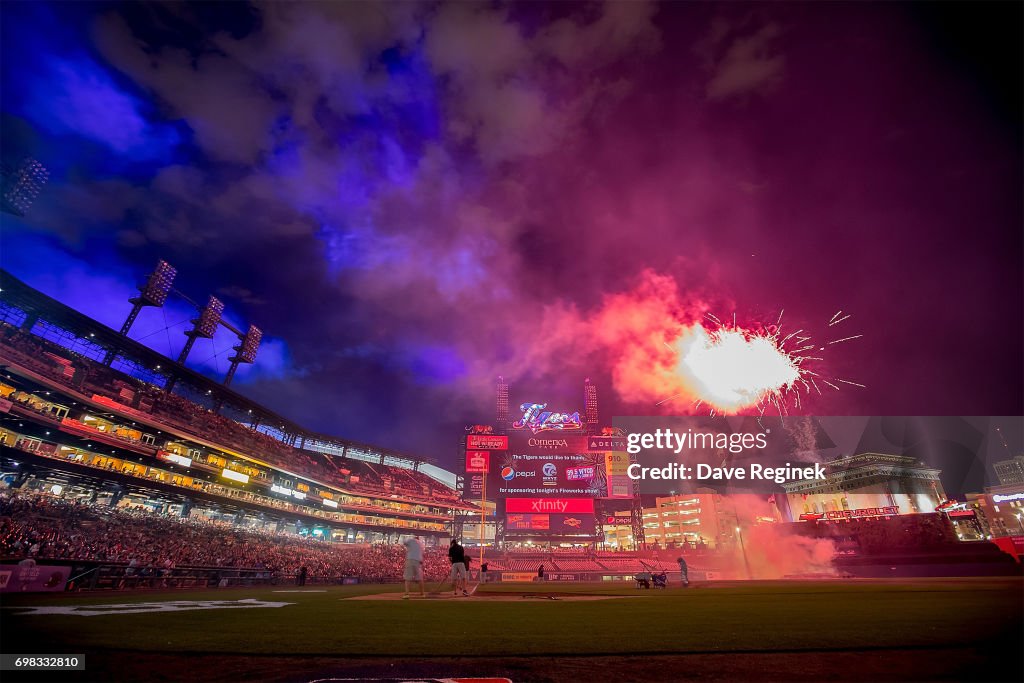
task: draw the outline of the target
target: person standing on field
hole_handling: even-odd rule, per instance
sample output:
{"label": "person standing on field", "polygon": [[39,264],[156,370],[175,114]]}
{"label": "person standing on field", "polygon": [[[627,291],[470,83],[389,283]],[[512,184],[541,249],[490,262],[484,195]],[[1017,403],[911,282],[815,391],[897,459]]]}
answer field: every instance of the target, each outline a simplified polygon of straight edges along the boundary
{"label": "person standing on field", "polygon": [[451,539],[448,555],[451,565],[450,578],[453,584],[454,595],[458,596],[460,587],[464,596],[469,595],[466,589],[467,577],[467,570],[465,549],[456,539]]}
{"label": "person standing on field", "polygon": [[689,587],[688,570],[688,566],[685,560],[682,556],[678,556],[677,562],[679,565],[681,576],[681,580],[684,587]]}
{"label": "person standing on field", "polygon": [[410,583],[414,583],[418,581],[420,585],[421,597],[425,597],[425,591],[423,571],[423,563],[424,551],[423,544],[418,533],[402,542],[406,552],[406,558],[404,571],[405,593],[402,599],[408,599],[409,595]]}

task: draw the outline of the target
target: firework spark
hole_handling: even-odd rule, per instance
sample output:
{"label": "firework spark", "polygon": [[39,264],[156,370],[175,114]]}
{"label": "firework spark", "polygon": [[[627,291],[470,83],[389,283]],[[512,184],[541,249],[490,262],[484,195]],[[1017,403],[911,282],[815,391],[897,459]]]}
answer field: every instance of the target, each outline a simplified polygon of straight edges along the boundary
{"label": "firework spark", "polygon": [[[754,409],[761,415],[771,406],[781,414],[788,414],[789,404],[802,411],[802,394],[823,393],[815,379],[838,391],[838,383],[864,388],[863,384],[835,377],[824,377],[810,368],[809,364],[823,358],[807,354],[830,345],[855,340],[864,335],[858,334],[826,342],[824,346],[817,346],[803,328],[783,335],[781,311],[775,325],[746,329],[738,325],[734,313],[730,325],[709,312],[704,315],[706,322],[689,327],[673,344],[662,342],[676,355],[675,373],[691,391],[674,394],[656,403],[660,405],[682,396],[696,397],[694,409],[706,404],[712,415],[718,413],[733,414]],[[852,315],[837,311],[827,323],[829,328],[849,319]]]}

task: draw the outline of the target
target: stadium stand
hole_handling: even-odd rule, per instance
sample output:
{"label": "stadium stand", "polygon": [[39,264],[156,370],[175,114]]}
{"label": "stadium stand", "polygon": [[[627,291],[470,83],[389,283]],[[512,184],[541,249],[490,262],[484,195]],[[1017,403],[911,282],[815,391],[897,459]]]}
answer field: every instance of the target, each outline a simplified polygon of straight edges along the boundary
{"label": "stadium stand", "polygon": [[393,494],[434,504],[460,504],[458,493],[425,474],[397,467],[351,459],[333,459],[322,453],[296,448],[187,399],[124,374],[82,356],[75,356],[61,346],[6,324],[0,324],[0,350],[18,363],[87,396],[100,397],[153,417],[163,423],[200,438],[218,443],[304,476],[369,494]]}
{"label": "stadium stand", "polygon": [[[175,568],[241,568],[265,571],[289,581],[304,565],[313,580],[338,581],[347,577],[376,582],[395,581],[400,577],[404,561],[404,551],[400,545],[341,545],[291,534],[243,529],[229,524],[164,515],[137,509],[122,509],[69,501],[42,493],[0,490],[0,558],[14,561],[28,556],[37,560],[72,560],[123,564],[127,568],[138,568],[152,575]],[[425,575],[428,580],[436,581],[448,576],[449,566],[445,548],[426,548]]]}

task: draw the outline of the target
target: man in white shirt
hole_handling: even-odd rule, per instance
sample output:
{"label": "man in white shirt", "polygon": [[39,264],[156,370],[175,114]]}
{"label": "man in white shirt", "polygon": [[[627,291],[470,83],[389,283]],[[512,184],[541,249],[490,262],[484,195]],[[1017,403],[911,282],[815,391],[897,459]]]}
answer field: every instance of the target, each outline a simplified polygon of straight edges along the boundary
{"label": "man in white shirt", "polygon": [[405,568],[404,569],[405,591],[402,599],[408,599],[410,583],[419,580],[421,592],[421,597],[425,597],[425,590],[423,572],[422,568],[424,552],[423,544],[418,534],[417,534],[403,541],[406,552]]}

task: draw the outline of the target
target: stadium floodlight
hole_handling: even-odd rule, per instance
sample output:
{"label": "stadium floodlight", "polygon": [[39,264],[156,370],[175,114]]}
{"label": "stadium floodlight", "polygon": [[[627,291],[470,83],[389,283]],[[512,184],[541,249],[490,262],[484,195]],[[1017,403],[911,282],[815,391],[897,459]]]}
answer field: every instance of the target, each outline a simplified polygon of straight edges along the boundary
{"label": "stadium floodlight", "polygon": [[184,332],[188,339],[178,358],[178,363],[183,365],[197,338],[213,338],[221,321],[224,305],[219,299],[211,295],[206,306],[201,312],[200,317],[191,321],[193,325],[192,329]]}
{"label": "stadium floodlight", "polygon": [[150,275],[145,285],[140,288],[143,305],[162,306],[165,302],[176,275],[177,270],[164,260],[160,260],[155,270]]}
{"label": "stadium floodlight", "polygon": [[250,363],[254,363],[257,352],[261,342],[262,334],[260,329],[251,324],[242,341],[241,348],[235,347],[242,362]]}
{"label": "stadium floodlight", "polygon": [[209,300],[196,324],[196,332],[205,338],[212,338],[214,335],[220,322],[224,308],[224,304],[214,296],[210,296]]}
{"label": "stadium floodlight", "polygon": [[16,167],[3,166],[0,170],[2,174],[2,210],[17,216],[24,216],[40,193],[43,187],[48,180],[48,171],[41,163],[31,158],[26,158]]}
{"label": "stadium floodlight", "polygon": [[260,329],[251,324],[244,336],[240,335],[241,344],[232,348],[237,354],[230,358],[231,365],[224,382],[225,386],[229,386],[240,363],[254,363],[262,337],[262,333]]}

